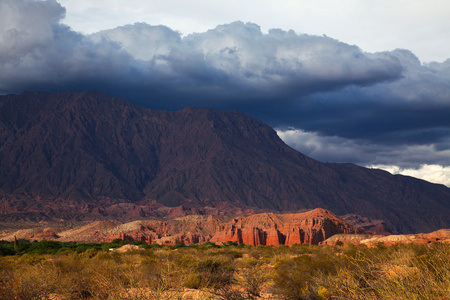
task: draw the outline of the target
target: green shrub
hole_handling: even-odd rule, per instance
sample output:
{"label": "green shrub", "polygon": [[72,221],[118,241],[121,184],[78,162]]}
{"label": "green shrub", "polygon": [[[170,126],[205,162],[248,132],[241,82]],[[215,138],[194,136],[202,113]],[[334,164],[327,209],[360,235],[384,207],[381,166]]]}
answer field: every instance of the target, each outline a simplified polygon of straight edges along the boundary
{"label": "green shrub", "polygon": [[13,248],[7,246],[1,245],[0,246],[0,256],[4,256],[13,255],[16,253]]}
{"label": "green shrub", "polygon": [[341,241],[339,240],[338,239],[335,243],[336,246],[340,246],[339,247],[344,245],[345,244]]}
{"label": "green shrub", "polygon": [[308,296],[309,298],[314,293],[314,289],[320,288],[314,284],[313,279],[318,274],[335,275],[340,264],[339,259],[335,254],[327,254],[316,251],[319,253],[309,254],[305,254],[292,258],[286,257],[278,259],[273,268],[272,280],[274,284],[274,288],[275,292],[286,299],[303,299]]}
{"label": "green shrub", "polygon": [[226,242],[222,242],[222,246],[227,247],[235,247],[239,246],[239,243],[233,241],[230,241]]}
{"label": "green shrub", "polygon": [[195,269],[196,275],[197,273],[201,280],[201,286],[210,288],[217,289],[228,286],[233,282],[233,277],[235,271],[230,262],[219,258],[217,259],[208,258],[199,261]]}
{"label": "green shrub", "polygon": [[265,285],[269,279],[267,272],[261,265],[255,264],[249,264],[248,266],[242,269],[240,273],[242,278],[241,281],[242,281],[241,285],[244,289],[246,297],[251,300],[259,298]]}
{"label": "green shrub", "polygon": [[206,242],[198,246],[199,249],[218,248],[221,248],[221,246],[215,244],[215,243],[210,242]]}
{"label": "green shrub", "polygon": [[196,274],[190,273],[192,274],[187,274],[183,281],[183,286],[187,288],[198,289],[201,287],[201,281],[202,281],[200,276]]}
{"label": "green shrub", "polygon": [[184,242],[180,242],[173,246],[171,246],[171,249],[176,249],[184,247],[186,247],[185,243]]}

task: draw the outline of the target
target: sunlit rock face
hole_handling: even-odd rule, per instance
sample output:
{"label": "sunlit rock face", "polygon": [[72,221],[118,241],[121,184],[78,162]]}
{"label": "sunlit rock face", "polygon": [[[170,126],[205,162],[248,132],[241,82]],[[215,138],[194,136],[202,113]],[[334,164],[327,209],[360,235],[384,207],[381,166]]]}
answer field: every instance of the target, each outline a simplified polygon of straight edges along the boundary
{"label": "sunlit rock face", "polygon": [[188,216],[167,221],[140,221],[132,227],[126,226],[122,228],[129,228],[119,232],[105,236],[103,241],[111,241],[115,239],[122,239],[128,241],[144,241],[150,244],[174,245],[181,243],[188,245],[212,242],[220,245],[224,243],[233,242],[252,246],[265,245],[275,246],[301,244],[305,243],[317,244],[336,234],[352,234],[363,233],[364,231],[346,223],[341,219],[328,211],[319,208],[307,212],[292,214],[282,214],[264,213],[234,218],[225,222],[214,216]]}
{"label": "sunlit rock face", "polygon": [[362,233],[364,231],[348,224],[328,211],[321,209],[315,209],[307,212],[294,214],[260,214],[244,217],[234,219],[219,227],[210,241],[217,243],[232,241],[254,246],[261,245],[271,245],[275,246],[282,245],[288,245],[308,243],[311,244],[318,244],[334,234],[343,233]]}

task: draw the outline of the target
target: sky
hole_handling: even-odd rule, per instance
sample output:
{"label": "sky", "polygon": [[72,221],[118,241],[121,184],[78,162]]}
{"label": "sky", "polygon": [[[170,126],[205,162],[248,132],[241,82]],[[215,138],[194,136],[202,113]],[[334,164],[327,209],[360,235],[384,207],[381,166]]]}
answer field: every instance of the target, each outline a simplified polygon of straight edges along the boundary
{"label": "sky", "polygon": [[0,94],[20,93],[25,90],[53,92],[69,90],[97,90],[150,108],[172,110],[193,106],[240,110],[271,125],[288,145],[313,158],[325,162],[348,162],[416,177],[450,186],[450,37],[450,2],[446,0],[415,1],[379,0],[256,1],[104,0],[89,1],[85,0],[0,0]]}

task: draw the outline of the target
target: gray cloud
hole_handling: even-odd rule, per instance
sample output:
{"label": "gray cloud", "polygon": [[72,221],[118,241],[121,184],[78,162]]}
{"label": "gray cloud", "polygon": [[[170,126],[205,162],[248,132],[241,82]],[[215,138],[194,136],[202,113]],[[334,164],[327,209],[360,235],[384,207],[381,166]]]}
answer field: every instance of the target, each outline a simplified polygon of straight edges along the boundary
{"label": "gray cloud", "polygon": [[65,14],[65,9],[55,1],[35,2],[37,1],[22,1],[2,0],[0,3],[0,31],[2,39],[0,45],[0,62],[18,63],[35,48],[44,48],[48,42],[52,42],[53,38],[52,25],[58,24]]}
{"label": "gray cloud", "polygon": [[[432,165],[448,165],[450,154],[450,147],[440,148],[433,143],[420,145],[417,144],[407,145],[401,143],[389,145],[379,143],[375,143],[365,139],[351,139],[335,136],[324,136],[317,133],[300,130],[291,128],[292,129],[277,130],[278,135],[288,144],[299,151],[317,159],[321,161],[336,162],[353,162],[362,165],[395,165],[400,168],[407,169],[414,169],[423,164]],[[450,143],[450,137],[446,140]]]}
{"label": "gray cloud", "polygon": [[364,87],[349,86],[344,89],[337,91],[313,94],[298,102],[298,111],[307,111],[296,125],[299,128],[318,132],[323,135],[335,135],[348,138],[368,139],[374,142],[385,144],[414,144],[443,143],[450,135],[450,65],[450,60],[440,64],[436,63],[432,65],[423,65],[407,50],[396,50],[388,53],[397,57],[402,64],[404,70],[400,79]]}
{"label": "gray cloud", "polygon": [[[300,151],[322,160],[344,160],[367,164],[390,164],[394,162],[433,163],[446,164],[441,155],[450,149],[450,59],[442,63],[421,64],[415,55],[406,49],[367,54],[356,46],[343,43],[329,37],[308,35],[275,29],[263,34],[257,24],[237,22],[219,26],[205,32],[185,36],[165,26],[153,26],[143,23],[124,26],[85,36],[60,23],[65,14],[65,9],[55,1],[0,0],[0,93],[16,93],[26,90],[56,91],[94,89],[127,99],[147,107],[162,109],[178,109],[189,105],[241,110],[261,119],[280,129],[295,128],[322,137],[322,146],[318,148],[297,147]],[[300,145],[304,138],[298,135],[288,138],[291,145]],[[423,159],[413,149],[433,149],[424,153]],[[328,150],[323,141],[329,142]]]}
{"label": "gray cloud", "polygon": [[[88,81],[94,86],[115,86],[119,80],[123,86],[146,90],[157,89],[164,94],[191,93],[205,105],[221,96],[230,100],[243,101],[250,99],[281,97],[286,98],[309,94],[315,91],[333,90],[350,85],[365,85],[397,78],[401,75],[402,67],[393,57],[371,57],[362,53],[360,49],[326,37],[299,35],[291,31],[273,30],[263,35],[258,25],[239,22],[223,25],[203,33],[192,34],[183,38],[176,32],[164,26],[151,26],[143,23],[121,27],[97,33],[88,37],[77,34],[58,22],[64,17],[64,9],[54,1],[37,2],[29,0],[7,1],[2,2],[2,14],[18,20],[36,20],[36,24],[25,26],[19,22],[13,22],[4,28],[0,62],[7,71],[3,77],[4,81],[1,91],[6,93],[13,86],[36,86],[46,79],[56,88],[81,85]],[[31,69],[45,76],[34,76],[27,73]],[[12,44],[11,39],[21,41]]]}

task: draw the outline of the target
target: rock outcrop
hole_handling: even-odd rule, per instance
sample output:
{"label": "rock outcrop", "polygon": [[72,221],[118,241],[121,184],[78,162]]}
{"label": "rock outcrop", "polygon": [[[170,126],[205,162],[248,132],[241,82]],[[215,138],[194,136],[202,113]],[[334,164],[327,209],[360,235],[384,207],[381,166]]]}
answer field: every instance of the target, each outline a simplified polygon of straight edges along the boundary
{"label": "rock outcrop", "polygon": [[276,214],[268,213],[233,219],[226,224],[220,226],[210,241],[217,243],[232,241],[254,246],[261,245],[271,245],[275,246],[282,245],[288,245],[308,243],[311,244],[318,244],[333,235],[340,233],[362,233],[364,231],[348,224],[333,214],[326,210],[318,208],[307,212],[295,214]]}
{"label": "rock outcrop", "polygon": [[365,233],[363,234],[337,234],[321,242],[320,245],[326,245],[333,246],[343,244],[358,244],[363,240],[368,240],[366,239],[385,237],[382,235],[376,235]]}
{"label": "rock outcrop", "polygon": [[208,241],[219,244],[225,243],[229,241],[252,246],[263,245],[289,245],[306,243],[313,244],[318,244],[334,234],[345,233],[360,233],[364,231],[348,224],[328,211],[319,208],[310,211],[294,214],[281,214],[265,213],[233,218],[227,222],[222,222],[216,217],[190,216],[169,221],[140,221],[133,230],[123,231],[109,235],[103,240],[110,241],[118,238],[129,241],[144,241],[150,244],[156,243],[166,245],[174,245],[179,243],[190,244],[200,244]]}
{"label": "rock outcrop", "polygon": [[345,214],[347,215],[340,216],[345,222],[359,228],[361,228],[368,232],[373,233],[371,234],[388,235],[393,234],[393,229],[389,227],[389,226],[384,220],[380,220],[372,219],[358,215],[354,214]]}
{"label": "rock outcrop", "polygon": [[29,235],[28,237],[29,239],[38,240],[54,240],[59,238],[59,236],[54,231],[50,229],[47,229],[43,231],[38,233]]}
{"label": "rock outcrop", "polygon": [[437,242],[450,243],[450,229],[443,229],[429,233],[423,233],[403,235],[380,235],[358,234],[338,234],[331,237],[320,243],[320,244],[325,245],[335,245],[338,241],[343,243],[362,244],[369,246],[373,246],[381,243],[385,245],[402,244],[417,243],[424,244],[428,244],[433,242]]}
{"label": "rock outcrop", "polygon": [[194,244],[200,244],[210,240],[216,228],[221,222],[220,217],[216,216],[206,216],[191,215],[171,220],[163,221],[152,220],[146,221],[137,221],[121,225],[110,231],[103,239],[103,241],[112,241],[115,239],[122,239],[126,241],[144,241],[150,244],[175,245],[179,243],[183,243],[187,245]]}
{"label": "rock outcrop", "polygon": [[121,239],[127,241],[143,241],[149,244],[174,245],[181,243],[188,245],[209,242],[220,244],[230,242],[254,246],[263,245],[268,245],[272,246],[301,244],[305,243],[317,244],[336,234],[352,234],[363,233],[364,231],[346,223],[338,217],[326,210],[319,208],[314,210],[292,214],[277,214],[269,213],[255,214],[231,218],[227,216],[213,216],[191,215],[170,220],[141,220],[122,224],[111,221],[96,221],[82,226],[67,228],[63,226],[27,229],[0,234],[0,239],[12,240],[16,237],[21,239],[70,241],[85,242],[110,242],[116,239]]}

